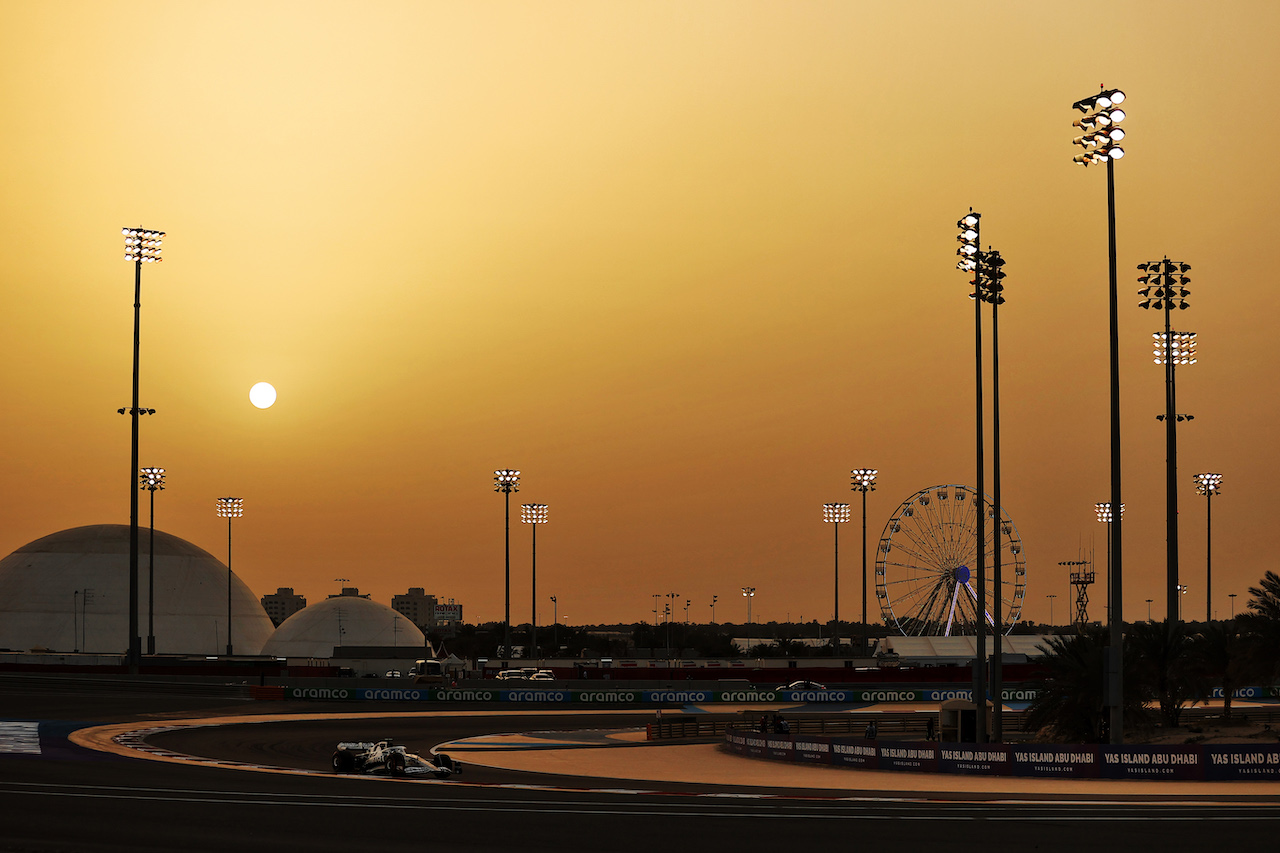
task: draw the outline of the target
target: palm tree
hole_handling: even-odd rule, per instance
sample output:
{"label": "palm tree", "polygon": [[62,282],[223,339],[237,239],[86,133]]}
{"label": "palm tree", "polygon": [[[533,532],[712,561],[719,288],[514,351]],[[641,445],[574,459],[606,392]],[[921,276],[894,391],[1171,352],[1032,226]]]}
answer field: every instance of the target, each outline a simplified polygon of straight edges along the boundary
{"label": "palm tree", "polygon": [[1139,622],[1130,626],[1125,649],[1132,649],[1140,661],[1138,686],[1151,698],[1158,702],[1162,721],[1168,727],[1177,727],[1184,707],[1207,693],[1207,680],[1202,676],[1193,653],[1192,640],[1183,622],[1175,622],[1170,626],[1167,620],[1159,622]]}
{"label": "palm tree", "polygon": [[1280,577],[1273,571],[1267,570],[1258,587],[1249,587],[1249,592],[1252,597],[1247,607],[1252,614],[1273,622],[1280,623]]}
{"label": "palm tree", "polygon": [[[1048,673],[1038,685],[1039,693],[1028,709],[1023,728],[1030,731],[1044,731],[1053,739],[1064,742],[1089,743],[1103,742],[1106,738],[1103,693],[1105,650],[1109,641],[1107,628],[1090,626],[1077,635],[1051,636],[1041,648],[1046,654],[1043,663]],[[1125,718],[1138,726],[1146,719],[1139,691],[1125,690]],[[1127,680],[1132,669],[1132,655],[1127,653],[1124,667]]]}
{"label": "palm tree", "polygon": [[1242,632],[1250,636],[1254,654],[1253,659],[1258,668],[1251,674],[1266,680],[1273,680],[1280,672],[1280,576],[1273,571],[1266,571],[1258,587],[1250,587],[1249,592],[1252,597],[1247,606],[1247,611],[1236,617]]}
{"label": "palm tree", "polygon": [[1234,621],[1208,623],[1194,639],[1193,650],[1196,663],[1205,677],[1218,683],[1224,696],[1223,719],[1228,721],[1231,717],[1232,694],[1237,687],[1248,682],[1258,671],[1260,662],[1256,650],[1256,637],[1240,631]]}

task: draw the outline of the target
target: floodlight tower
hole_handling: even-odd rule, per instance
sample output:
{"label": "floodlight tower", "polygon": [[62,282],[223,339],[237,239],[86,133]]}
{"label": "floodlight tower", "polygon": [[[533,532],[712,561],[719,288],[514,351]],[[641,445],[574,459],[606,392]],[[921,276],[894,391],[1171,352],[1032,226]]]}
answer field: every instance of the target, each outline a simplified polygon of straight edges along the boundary
{"label": "floodlight tower", "polygon": [[847,523],[850,519],[850,508],[848,504],[840,503],[825,503],[823,507],[823,521],[833,523],[834,537],[834,584],[833,609],[832,656],[839,656],[839,570],[838,547],[838,532],[841,523]]}
{"label": "floodlight tower", "polygon": [[[987,695],[985,638],[987,621],[981,616],[986,612],[986,510],[984,502],[985,484],[981,309],[982,303],[984,254],[980,250],[980,214],[971,210],[956,223],[960,232],[957,238],[961,245],[957,252],[960,258],[956,269],[975,274],[972,283],[974,291],[970,296],[975,306],[975,335],[976,491],[975,496],[977,525],[976,546],[976,571],[978,587],[974,689],[974,701],[977,708],[984,709]],[[978,743],[987,743],[986,714],[979,711],[976,738]]]}
{"label": "floodlight tower", "polygon": [[[1114,164],[1126,154],[1119,144],[1126,134],[1119,126],[1127,116],[1120,106],[1127,98],[1122,90],[1106,89],[1076,102],[1071,106],[1084,114],[1073,124],[1083,132],[1072,140],[1084,150],[1072,159],[1085,167],[1104,162],[1107,167],[1110,356],[1109,361],[1110,395],[1111,488],[1110,505],[1122,507],[1121,470],[1121,437],[1118,302]],[[1112,744],[1123,744],[1123,618],[1122,525],[1117,514],[1111,535],[1114,541],[1113,565],[1109,579],[1108,600],[1114,604],[1109,609],[1109,640],[1106,663],[1106,702],[1109,707],[1110,740]]]}
{"label": "floodlight tower", "polygon": [[[1176,365],[1197,364],[1196,352],[1197,336],[1195,332],[1168,331],[1152,333],[1153,362],[1164,366],[1166,377],[1166,411],[1163,418],[1166,429],[1167,508],[1167,591],[1177,590],[1179,576],[1177,508],[1177,458],[1176,425],[1193,416],[1173,414],[1176,403]],[[1180,611],[1170,608],[1167,615],[1173,619]]]}
{"label": "floodlight tower", "polygon": [[1112,602],[1110,596],[1112,572],[1112,530],[1116,527],[1125,510],[1124,504],[1120,504],[1120,509],[1113,519],[1110,502],[1099,502],[1094,504],[1097,521],[1107,524],[1107,570],[1105,586],[1107,590],[1106,606],[1109,622],[1112,611]]}
{"label": "floodlight tower", "polygon": [[[1181,419],[1176,414],[1176,365],[1194,363],[1195,333],[1175,333],[1170,325],[1173,309],[1184,310],[1189,307],[1189,278],[1186,274],[1191,268],[1189,264],[1165,259],[1138,264],[1137,269],[1143,273],[1137,281],[1144,286],[1137,292],[1142,297],[1138,307],[1162,311],[1164,320],[1164,332],[1152,334],[1155,340],[1154,361],[1164,367],[1165,391],[1166,473],[1167,589],[1172,592],[1178,584],[1179,576],[1177,461],[1177,424]],[[1168,609],[1169,625],[1173,624],[1178,606],[1171,594]],[[1188,358],[1183,351],[1188,340],[1192,352]]]}
{"label": "floodlight tower", "polygon": [[862,548],[861,618],[862,626],[862,644],[859,657],[866,657],[868,645],[867,582],[867,539],[866,535],[867,507],[867,492],[874,491],[878,469],[851,469],[851,490],[861,492],[862,498]]}
{"label": "floodlight tower", "polygon": [[539,525],[548,522],[548,505],[532,503],[522,505],[522,522],[532,526],[531,596],[531,644],[532,656],[535,660],[538,656],[538,650],[536,632],[537,621],[536,592],[536,532]]}
{"label": "floodlight tower", "polygon": [[[1193,479],[1196,484],[1197,493],[1206,497],[1206,621],[1211,621],[1212,614],[1211,577],[1211,502],[1212,497],[1219,494],[1223,475],[1218,473],[1202,473],[1194,475]],[[1234,594],[1232,594],[1232,615],[1234,619]]]}
{"label": "floodlight tower", "polygon": [[164,489],[165,468],[144,467],[139,470],[140,490],[148,490],[150,495],[149,571],[148,576],[148,623],[147,654],[154,655],[156,651],[156,640],[154,632],[154,598],[155,594],[154,579],[154,511],[155,491]]}
{"label": "floodlight tower", "polygon": [[[992,566],[995,601],[991,609],[993,644],[990,675],[991,691],[998,705],[1002,699],[1003,605],[1002,567],[1003,557],[1002,535],[1004,524],[1002,517],[1000,421],[998,307],[1004,303],[1002,280],[1007,276],[1003,269],[1005,262],[999,251],[992,249],[982,253],[981,271],[974,297],[992,304],[992,426],[993,533]],[[1003,742],[1003,715],[998,713],[993,716],[992,736],[996,743]]]}
{"label": "floodlight tower", "polygon": [[495,491],[505,493],[505,525],[504,529],[505,553],[505,579],[504,642],[501,657],[505,658],[511,656],[510,607],[510,495],[513,491],[518,492],[520,471],[513,469],[497,469],[495,473]]}
{"label": "floodlight tower", "polygon": [[233,656],[232,629],[232,520],[243,516],[243,499],[236,497],[217,498],[217,516],[227,518],[228,531],[227,590],[227,636],[226,655]]}
{"label": "floodlight tower", "polygon": [[141,270],[144,263],[162,263],[162,242],[165,232],[139,228],[126,228],[121,229],[125,240],[125,261],[135,262],[135,289],[132,364],[132,404],[128,411],[131,417],[130,516],[129,589],[129,632],[127,658],[131,671],[136,671],[141,655],[138,606],[139,590],[138,565],[139,539],[138,516],[138,490],[135,485],[138,470],[140,414],[155,412],[141,409],[139,402],[140,318]]}

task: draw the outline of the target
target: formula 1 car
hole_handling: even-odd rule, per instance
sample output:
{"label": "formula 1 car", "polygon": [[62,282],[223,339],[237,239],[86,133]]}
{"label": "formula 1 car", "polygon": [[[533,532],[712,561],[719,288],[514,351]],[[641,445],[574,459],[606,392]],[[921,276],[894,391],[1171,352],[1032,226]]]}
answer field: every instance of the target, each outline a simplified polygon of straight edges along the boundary
{"label": "formula 1 car", "polygon": [[462,772],[462,765],[444,753],[424,757],[407,751],[406,747],[393,744],[389,738],[375,743],[367,742],[347,742],[339,743],[332,759],[333,770],[338,773],[356,773],[405,777],[429,775],[437,779],[445,779]]}

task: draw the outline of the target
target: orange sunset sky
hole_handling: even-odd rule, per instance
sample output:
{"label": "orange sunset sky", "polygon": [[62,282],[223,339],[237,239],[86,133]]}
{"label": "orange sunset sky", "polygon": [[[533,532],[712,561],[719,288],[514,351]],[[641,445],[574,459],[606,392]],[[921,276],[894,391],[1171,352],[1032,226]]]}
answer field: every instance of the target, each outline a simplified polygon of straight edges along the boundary
{"label": "orange sunset sky", "polygon": [[[1179,409],[1196,417],[1178,431],[1185,616],[1205,613],[1205,500],[1193,494],[1192,473],[1225,474],[1213,514],[1214,610],[1223,617],[1276,561],[1280,501],[1275,350],[1280,5],[1269,2],[982,2],[170,2],[140,5],[101,0],[0,5],[4,334],[0,555],[63,527],[128,521],[130,383],[133,267],[123,259],[122,225],[165,230],[164,263],[143,269],[141,404],[159,412],[143,420],[140,463],[168,469],[156,525],[226,558],[226,531],[214,498],[243,496],[246,516],[235,524],[234,569],[260,595],[288,585],[314,601],[351,584],[384,603],[412,585],[464,604],[467,622],[503,616],[503,501],[491,483],[495,467],[524,472],[512,504],[513,622],[529,621],[529,527],[518,524],[520,502],[549,503],[551,522],[538,532],[539,622],[550,623],[552,594],[571,623],[652,620],[653,593],[679,592],[694,620],[745,621],[741,585],[756,586],[755,620],[831,619],[831,527],[821,522],[824,501],[850,501],[849,468],[881,469],[868,503],[869,555],[892,509],[920,488],[974,481],[973,313],[966,276],[955,270],[955,221],[971,206],[983,214],[983,238],[1009,261],[1001,330],[1004,502],[1023,539],[1029,573],[1024,618],[1066,620],[1066,561],[1106,544],[1092,504],[1109,498],[1106,170],[1073,165],[1072,102],[1108,85],[1127,91],[1126,158],[1116,165],[1121,316],[1127,616],[1163,613],[1165,556],[1163,377],[1148,344],[1162,317],[1137,308],[1136,263],[1166,256],[1192,264],[1191,305],[1175,322],[1200,334],[1199,364],[1178,371]],[[841,535],[843,618],[860,612],[857,521]],[[253,409],[247,390],[265,379],[280,392],[273,409]]]}

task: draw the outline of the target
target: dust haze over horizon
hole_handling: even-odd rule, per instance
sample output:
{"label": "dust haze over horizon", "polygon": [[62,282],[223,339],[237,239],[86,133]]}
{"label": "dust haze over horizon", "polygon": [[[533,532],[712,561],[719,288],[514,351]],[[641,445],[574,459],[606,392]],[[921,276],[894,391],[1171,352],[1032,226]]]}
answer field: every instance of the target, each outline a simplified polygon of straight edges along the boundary
{"label": "dust haze over horizon", "polygon": [[[142,420],[140,464],[168,469],[155,524],[226,559],[217,496],[245,498],[235,529],[234,569],[259,596],[286,585],[317,601],[349,584],[385,603],[412,585],[463,604],[468,622],[503,618],[503,496],[492,489],[495,468],[521,469],[520,491],[512,496],[512,622],[529,621],[529,527],[518,522],[521,502],[550,505],[538,538],[539,623],[550,624],[552,594],[569,623],[652,621],[653,593],[678,592],[694,620],[746,621],[740,586],[756,586],[753,620],[830,620],[832,542],[823,502],[854,505],[840,538],[842,619],[860,615],[860,497],[848,489],[850,468],[880,469],[867,503],[868,560],[892,511],[921,488],[974,482],[973,314],[966,276],[955,270],[955,221],[971,207],[983,214],[982,238],[1009,262],[1000,326],[1003,503],[1026,547],[1025,619],[1065,621],[1068,561],[1106,554],[1093,503],[1109,499],[1106,172],[1073,164],[1073,101],[1113,85],[1127,92],[1126,158],[1116,166],[1125,501],[1125,616],[1164,612],[1165,492],[1163,375],[1149,351],[1162,316],[1138,308],[1136,264],[1166,256],[1192,265],[1190,304],[1175,327],[1199,333],[1199,364],[1178,370],[1179,476],[1184,617],[1205,614],[1205,503],[1191,483],[1198,471],[1225,475],[1213,512],[1213,611],[1224,618],[1275,561],[1277,395],[1270,362],[1279,297],[1266,264],[1277,219],[1278,6],[1264,2],[1123,2],[1095,16],[1068,2],[908,3],[171,3],[143,12],[120,2],[10,4],[0,11],[3,74],[6,345],[1,555],[61,528],[128,521],[129,419],[133,267],[123,259],[122,226],[165,230],[164,263],[142,270],[141,405],[158,411]],[[280,394],[269,410],[250,405],[248,389],[265,380]],[[1103,619],[1101,587],[1093,588],[1091,616]]]}

